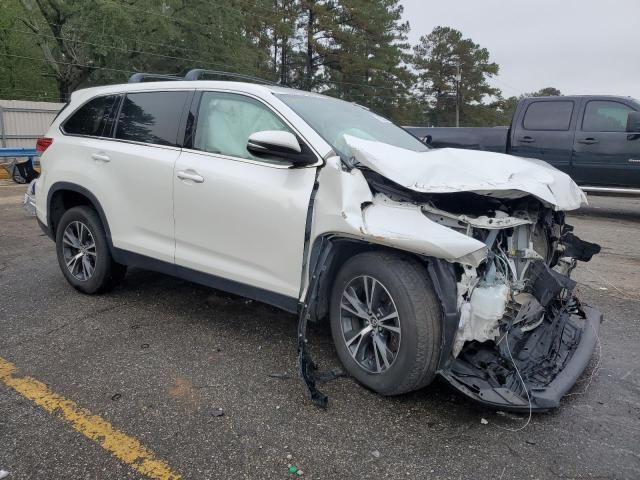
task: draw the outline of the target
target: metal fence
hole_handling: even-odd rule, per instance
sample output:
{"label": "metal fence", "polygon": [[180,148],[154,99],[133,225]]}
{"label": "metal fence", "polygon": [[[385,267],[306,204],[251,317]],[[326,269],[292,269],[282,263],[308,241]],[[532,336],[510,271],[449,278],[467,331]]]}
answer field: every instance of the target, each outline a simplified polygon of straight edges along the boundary
{"label": "metal fence", "polygon": [[64,105],[63,103],[41,102],[36,102],[16,100],[0,100],[0,147],[8,148],[6,147],[35,148],[36,139],[44,135],[52,121],[56,115]]}

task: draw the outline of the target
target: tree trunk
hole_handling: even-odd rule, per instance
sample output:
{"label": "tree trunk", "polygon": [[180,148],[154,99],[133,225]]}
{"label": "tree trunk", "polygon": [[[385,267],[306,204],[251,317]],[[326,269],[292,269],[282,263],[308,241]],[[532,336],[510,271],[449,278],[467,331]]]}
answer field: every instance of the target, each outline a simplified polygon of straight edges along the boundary
{"label": "tree trunk", "polygon": [[56,80],[58,92],[58,101],[61,103],[67,103],[73,90],[66,78],[57,77]]}
{"label": "tree trunk", "polygon": [[288,70],[287,66],[288,58],[287,60],[288,48],[288,40],[285,36],[282,39],[281,49],[280,72],[280,83],[283,85],[287,85],[288,81]]}
{"label": "tree trunk", "polygon": [[313,0],[309,0],[308,5],[307,39],[307,63],[305,75],[305,85],[307,90],[311,90],[313,83],[314,72],[313,57],[313,34],[314,36],[313,28],[315,20],[313,6]]}
{"label": "tree trunk", "polygon": [[[277,29],[274,23],[273,40],[274,55],[273,58],[273,70],[276,75],[278,71],[278,42]],[[274,0],[274,11],[278,12],[279,9],[278,0]]]}

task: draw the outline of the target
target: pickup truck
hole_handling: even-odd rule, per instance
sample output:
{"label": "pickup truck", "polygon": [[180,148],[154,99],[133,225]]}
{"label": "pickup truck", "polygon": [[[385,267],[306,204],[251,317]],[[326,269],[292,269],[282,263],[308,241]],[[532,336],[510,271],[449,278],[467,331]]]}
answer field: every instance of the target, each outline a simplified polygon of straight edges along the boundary
{"label": "pickup truck", "polygon": [[419,127],[405,127],[408,131],[435,149],[448,147],[491,151],[511,154],[517,156],[541,159],[570,175],[575,182],[588,192],[640,193],[640,101],[630,97],[590,96],[531,97],[522,99],[517,106],[510,127],[475,128]]}

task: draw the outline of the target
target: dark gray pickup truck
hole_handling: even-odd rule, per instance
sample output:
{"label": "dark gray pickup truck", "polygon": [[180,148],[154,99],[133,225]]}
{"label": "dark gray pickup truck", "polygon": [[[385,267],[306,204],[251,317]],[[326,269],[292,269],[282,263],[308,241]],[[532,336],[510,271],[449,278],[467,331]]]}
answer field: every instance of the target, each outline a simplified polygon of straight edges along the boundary
{"label": "dark gray pickup truck", "polygon": [[519,102],[510,127],[476,128],[446,128],[406,127],[407,130],[434,148],[450,147],[491,151],[541,159],[569,174],[585,191],[620,192],[640,193],[640,102],[630,97],[602,96],[526,97]]}

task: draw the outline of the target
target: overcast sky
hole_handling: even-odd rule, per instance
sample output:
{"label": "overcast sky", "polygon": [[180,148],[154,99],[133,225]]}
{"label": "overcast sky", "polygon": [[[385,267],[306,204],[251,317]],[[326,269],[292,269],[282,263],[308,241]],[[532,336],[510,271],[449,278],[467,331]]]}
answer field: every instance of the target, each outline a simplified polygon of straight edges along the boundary
{"label": "overcast sky", "polygon": [[640,99],[640,0],[451,0],[447,1],[417,0],[400,0],[405,9],[404,15],[411,27],[409,38],[412,45],[418,43],[420,36],[428,34],[436,25],[449,26],[460,30],[464,36],[489,50],[492,60],[500,65],[500,73],[491,83],[502,90],[504,96],[518,95],[548,86],[556,87],[566,94],[609,94],[631,96]]}

